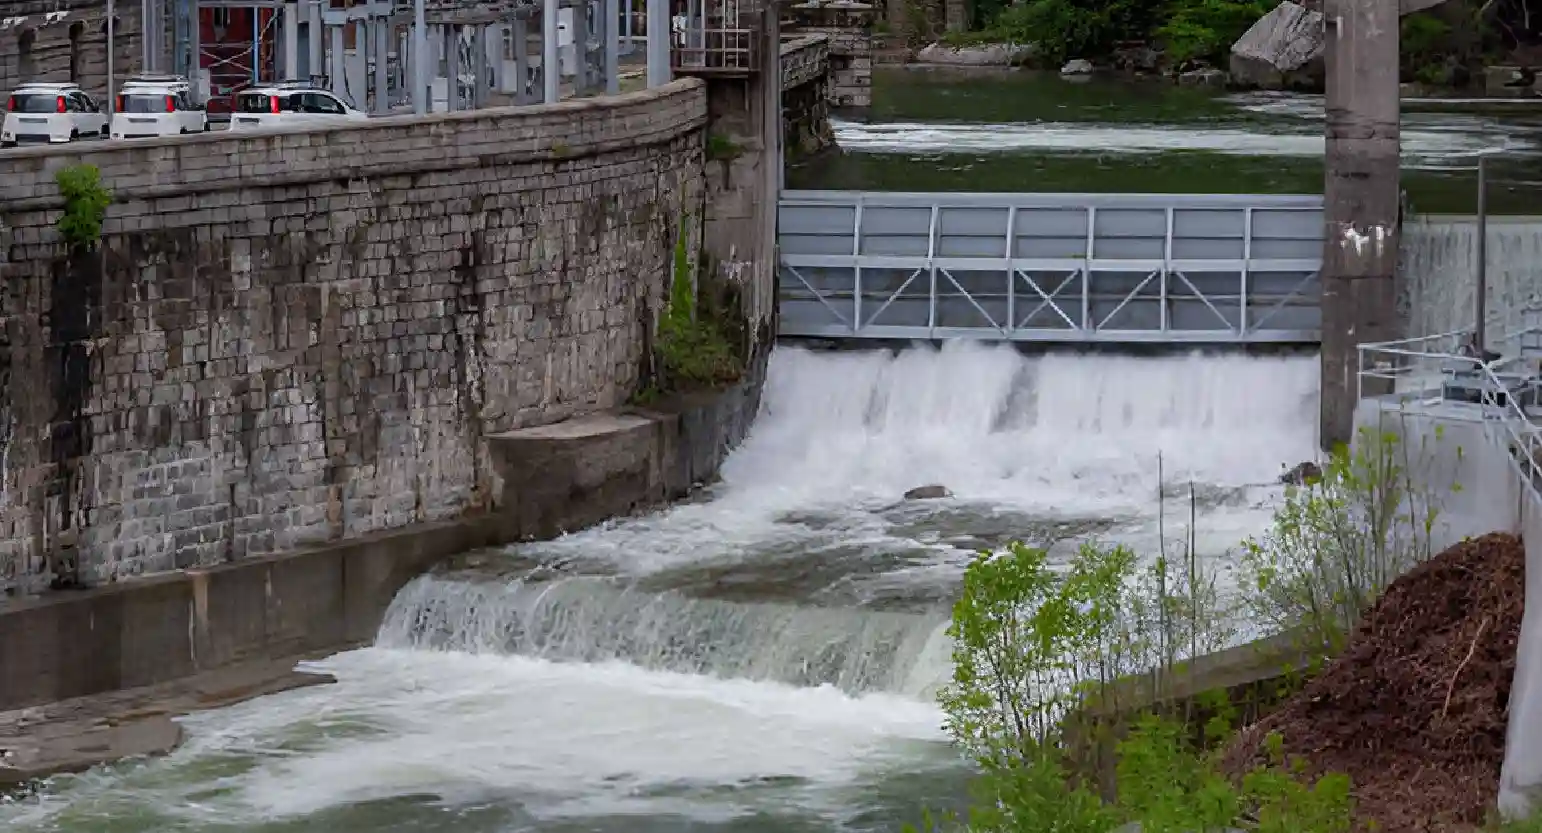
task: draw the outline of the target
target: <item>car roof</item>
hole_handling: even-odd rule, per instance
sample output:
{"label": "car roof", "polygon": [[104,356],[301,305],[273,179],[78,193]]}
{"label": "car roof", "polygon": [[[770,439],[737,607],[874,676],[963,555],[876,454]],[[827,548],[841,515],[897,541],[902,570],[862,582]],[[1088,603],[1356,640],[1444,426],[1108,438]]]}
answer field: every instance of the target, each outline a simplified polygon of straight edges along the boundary
{"label": "car roof", "polygon": [[189,83],[187,78],[179,75],[148,73],[132,75],[123,82],[127,84],[185,84]]}
{"label": "car roof", "polygon": [[37,91],[75,91],[81,89],[79,85],[75,83],[37,82],[28,82],[17,86],[14,91],[18,93],[22,92]]}
{"label": "car roof", "polygon": [[309,82],[279,82],[252,87],[241,91],[241,94],[252,94],[279,95],[300,92],[321,92],[330,94],[330,91]]}

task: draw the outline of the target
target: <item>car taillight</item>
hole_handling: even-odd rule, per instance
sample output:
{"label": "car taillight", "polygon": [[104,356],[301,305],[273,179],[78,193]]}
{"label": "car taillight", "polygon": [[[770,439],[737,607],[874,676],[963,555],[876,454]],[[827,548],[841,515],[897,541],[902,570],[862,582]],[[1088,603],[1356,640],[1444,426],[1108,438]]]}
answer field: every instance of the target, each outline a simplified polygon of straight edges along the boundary
{"label": "car taillight", "polygon": [[56,99],[56,113],[66,113],[65,97],[59,95]]}
{"label": "car taillight", "polygon": [[117,95],[115,101],[116,99],[116,112],[124,112],[124,95]]}
{"label": "car taillight", "polygon": [[7,110],[11,112],[17,111],[17,106],[16,99],[13,95],[7,99]]}
{"label": "car taillight", "polygon": [[279,99],[275,96],[269,96],[270,110],[271,114],[276,114],[280,113]]}
{"label": "car taillight", "polygon": [[166,112],[169,113],[175,112],[176,109],[174,96],[168,96],[165,97],[165,102]]}

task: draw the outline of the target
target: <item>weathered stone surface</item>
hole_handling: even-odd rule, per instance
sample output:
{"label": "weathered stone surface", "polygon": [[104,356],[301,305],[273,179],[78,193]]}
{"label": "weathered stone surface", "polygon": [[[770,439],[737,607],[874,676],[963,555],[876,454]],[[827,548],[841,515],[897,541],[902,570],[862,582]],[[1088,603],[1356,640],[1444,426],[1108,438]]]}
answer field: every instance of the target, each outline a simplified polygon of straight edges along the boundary
{"label": "weathered stone surface", "polygon": [[[501,490],[488,458],[487,435],[621,404],[635,387],[651,321],[662,302],[681,221],[702,211],[705,99],[700,81],[683,80],[656,90],[547,106],[386,118],[344,128],[107,143],[90,148],[27,148],[0,153],[0,590],[34,590],[67,565],[61,544],[71,542],[85,583],[235,560],[459,515],[494,500]],[[55,225],[61,205],[53,173],[77,160],[97,166],[115,198],[105,221],[102,259],[67,263]]]}
{"label": "weathered stone surface", "polygon": [[1060,69],[1060,74],[1068,76],[1088,75],[1094,72],[1094,66],[1089,60],[1077,58],[1069,61]]}
{"label": "weathered stone surface", "polygon": [[328,675],[295,671],[295,659],[259,662],[198,675],[175,682],[71,699],[23,709],[0,711],[0,789],[60,773],[79,772],[99,764],[124,758],[165,754],[181,743],[182,731],[173,718],[195,711],[221,707],[269,694],[335,681]]}
{"label": "weathered stone surface", "polygon": [[1177,77],[1180,84],[1190,86],[1200,86],[1221,87],[1226,85],[1228,81],[1227,73],[1213,68],[1205,68],[1183,72]]}
{"label": "weathered stone surface", "polygon": [[835,145],[834,134],[829,118],[832,99],[829,46],[829,37],[823,34],[792,36],[781,44],[783,149],[789,153],[809,155]]}
{"label": "weathered stone surface", "polygon": [[831,104],[838,107],[867,107],[871,105],[871,76],[873,60],[873,38],[872,27],[876,12],[873,5],[849,0],[812,0],[791,6],[793,25],[790,30],[804,36],[824,35],[828,40],[830,75],[829,83]]}
{"label": "weathered stone surface", "polygon": [[952,497],[952,493],[946,486],[939,484],[933,484],[913,488],[904,493],[905,500],[921,500],[940,499]]}
{"label": "weathered stone surface", "polygon": [[[1289,0],[1283,2],[1261,18],[1241,36],[1231,49],[1229,68],[1232,81],[1241,85],[1269,89],[1322,85],[1324,73],[1325,30],[1323,13]],[[1399,14],[1407,15],[1439,5],[1446,0],[1401,0]]]}
{"label": "weathered stone surface", "polygon": [[1265,88],[1278,88],[1289,85],[1292,75],[1304,72],[1310,77],[1314,68],[1320,74],[1324,44],[1323,14],[1286,0],[1261,18],[1231,47],[1230,70],[1233,80],[1241,85]]}
{"label": "weathered stone surface", "polygon": [[1036,52],[1032,44],[989,44],[955,47],[940,43],[932,43],[919,51],[916,56],[916,63],[961,66],[1018,66],[1030,60]]}

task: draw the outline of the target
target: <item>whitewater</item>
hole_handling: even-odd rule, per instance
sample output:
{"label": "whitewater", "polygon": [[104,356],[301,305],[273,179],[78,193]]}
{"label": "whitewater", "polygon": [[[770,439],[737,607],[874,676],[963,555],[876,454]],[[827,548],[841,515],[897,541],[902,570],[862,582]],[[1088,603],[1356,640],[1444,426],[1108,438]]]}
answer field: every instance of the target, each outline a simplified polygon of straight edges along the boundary
{"label": "whitewater", "polygon": [[[1315,455],[1318,378],[1315,355],[1025,355],[1010,346],[954,344],[897,351],[819,352],[783,346],[771,358],[761,415],[714,485],[682,505],[537,544],[471,554],[409,584],[395,599],[374,646],[309,664],[337,676],[338,682],[187,717],[188,743],[170,756],[57,779],[36,794],[0,802],[0,827],[17,833],[209,831],[510,833],[514,831],[880,831],[917,819],[921,806],[957,806],[967,774],[947,744],[933,696],[950,671],[945,609],[972,552],[1022,538],[1064,553],[1090,536],[1129,544],[1147,556],[1191,537],[1224,574],[1242,538],[1263,530],[1280,493],[1280,471]],[[949,487],[952,500],[904,501],[905,490],[934,482]],[[1198,514],[1188,530],[1191,495]]]}

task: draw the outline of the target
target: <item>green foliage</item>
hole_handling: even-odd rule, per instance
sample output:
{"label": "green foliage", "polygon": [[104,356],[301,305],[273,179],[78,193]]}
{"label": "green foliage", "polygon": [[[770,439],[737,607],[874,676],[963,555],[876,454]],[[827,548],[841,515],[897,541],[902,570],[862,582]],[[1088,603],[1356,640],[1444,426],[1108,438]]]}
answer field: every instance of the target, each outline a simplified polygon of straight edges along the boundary
{"label": "green foliage", "polygon": [[[1104,833],[1123,823],[1138,822],[1143,833],[1183,833],[1230,828],[1285,833],[1348,833],[1352,820],[1347,778],[1331,776],[1313,781],[1281,759],[1235,782],[1221,773],[1214,746],[1230,733],[1230,703],[1219,692],[1203,709],[1213,715],[1198,740],[1190,726],[1179,719],[1146,714],[1134,719],[1117,745],[1116,794],[1108,801],[1068,770],[1067,762],[1074,740],[1063,720],[1069,709],[1107,702],[1107,694],[1155,659],[1168,674],[1175,670],[1170,658],[1190,656],[1200,643],[1199,624],[1223,617],[1204,591],[1215,583],[1191,552],[1180,571],[1171,570],[1165,558],[1143,569],[1129,549],[1085,544],[1068,565],[1052,564],[1046,551],[1015,543],[999,554],[981,554],[968,567],[949,631],[955,642],[953,681],[940,696],[952,737],[980,770],[979,796],[966,819],[928,819],[928,829],[966,828],[977,833],[1015,832]],[[1187,611],[1192,618],[1184,645],[1184,629],[1172,622]]]}
{"label": "green foliage", "polygon": [[693,279],[692,260],[688,250],[686,232],[687,223],[683,222],[675,244],[669,301],[658,325],[657,351],[664,374],[664,386],[674,390],[712,386],[737,380],[741,372],[741,363],[715,315],[698,309],[698,293]]}
{"label": "green foliage", "polygon": [[1104,54],[1110,49],[1120,28],[1116,19],[1133,4],[1121,0],[1106,4],[1089,2],[1085,0],[1028,0],[1007,8],[998,16],[992,28],[1003,41],[1036,44],[1039,58],[1048,65],[1057,67],[1070,58]]}
{"label": "green foliage", "polygon": [[88,250],[94,249],[100,241],[102,223],[108,206],[112,200],[112,193],[101,184],[99,170],[93,165],[77,164],[62,169],[56,172],[55,181],[64,199],[64,211],[56,225],[69,247]]}
{"label": "green foliage", "polygon": [[1434,443],[1423,438],[1412,448],[1395,433],[1362,429],[1353,448],[1339,447],[1326,463],[1319,478],[1289,489],[1266,535],[1244,542],[1242,585],[1248,589],[1245,607],[1253,620],[1278,632],[1299,628],[1307,642],[1331,655],[1341,648],[1359,617],[1399,575],[1432,556],[1433,533],[1446,494],[1420,486],[1411,473],[1427,468],[1444,433],[1437,428]]}
{"label": "green foliage", "polygon": [[1169,19],[1153,32],[1172,63],[1180,65],[1195,60],[1219,61],[1240,36],[1275,5],[1264,0],[1180,0],[1171,4]]}

